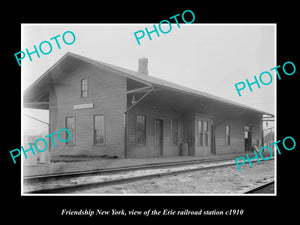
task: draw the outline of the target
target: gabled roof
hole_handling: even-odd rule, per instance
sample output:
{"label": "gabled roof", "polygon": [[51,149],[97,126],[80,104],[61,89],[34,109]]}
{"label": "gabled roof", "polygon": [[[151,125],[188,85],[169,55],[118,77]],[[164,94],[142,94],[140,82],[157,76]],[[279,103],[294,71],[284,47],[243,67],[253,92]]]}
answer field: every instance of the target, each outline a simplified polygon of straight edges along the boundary
{"label": "gabled roof", "polygon": [[44,105],[47,100],[47,92],[49,92],[49,88],[41,87],[44,80],[50,80],[49,76],[51,75],[51,71],[61,63],[71,57],[86,62],[93,64],[100,67],[115,71],[120,75],[124,76],[128,78],[132,79],[150,86],[162,88],[167,89],[185,94],[204,97],[212,100],[224,103],[235,106],[241,108],[257,112],[257,113],[269,115],[273,116],[272,114],[246,106],[242,104],[238,103],[219,97],[197,90],[196,90],[179,85],[175,83],[171,82],[158,78],[148,75],[146,75],[127,69],[113,65],[99,61],[99,60],[92,59],[72,53],[68,52],[56,63],[49,69],[29,87],[25,90],[24,95],[25,102],[30,103],[25,96],[29,96],[31,92],[34,92],[38,87],[39,91],[39,95],[45,96],[43,99],[36,97],[37,102],[42,102]]}

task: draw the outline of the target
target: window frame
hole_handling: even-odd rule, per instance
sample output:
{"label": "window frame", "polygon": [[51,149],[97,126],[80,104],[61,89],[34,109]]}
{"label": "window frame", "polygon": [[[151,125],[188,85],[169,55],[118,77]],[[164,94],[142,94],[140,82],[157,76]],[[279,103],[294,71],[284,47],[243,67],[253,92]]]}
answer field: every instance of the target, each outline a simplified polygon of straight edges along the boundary
{"label": "window frame", "polygon": [[[244,125],[244,139],[248,138],[247,139],[249,138],[249,132],[251,135],[252,130],[251,132],[251,126],[249,125]],[[246,138],[246,134],[247,132],[247,136]]]}
{"label": "window frame", "polygon": [[[145,146],[147,142],[146,129],[146,115],[138,114],[137,114],[135,118],[135,144],[138,146]],[[144,123],[143,128],[142,130],[138,130],[139,126],[138,125],[138,117],[143,117]],[[140,139],[144,141],[142,143],[138,143],[139,137],[138,139],[138,136],[141,131],[141,135],[142,134],[144,138],[140,138]]]}
{"label": "window frame", "polygon": [[[105,146],[106,144],[106,117],[104,113],[100,114],[97,114],[93,115],[93,142],[94,146]],[[100,132],[102,129],[103,133],[103,143],[97,143],[96,140],[97,140],[96,137],[96,131],[97,133],[96,126],[96,117],[99,117],[97,116],[102,117],[103,117],[103,126],[100,130],[99,128]]]}
{"label": "window frame", "polygon": [[[231,144],[231,129],[230,125],[225,125],[225,146],[230,146]],[[228,134],[227,131],[227,127],[228,129]]]}
{"label": "window frame", "polygon": [[[87,77],[83,78],[81,78],[80,81],[80,97],[83,98],[88,98],[89,94],[89,78]],[[83,81],[85,81],[86,79],[86,84],[87,85],[83,86]],[[86,90],[82,88],[84,87],[86,86]],[[86,93],[86,95],[83,95],[83,93]]]}
{"label": "window frame", "polygon": [[[203,145],[201,146],[208,146],[209,144],[209,134],[208,136],[209,130],[209,122],[207,120],[203,120]],[[205,125],[206,123],[206,127]]]}
{"label": "window frame", "polygon": [[[197,140],[197,146],[203,146],[203,120],[199,118],[197,118],[196,121],[197,121],[196,123],[197,127],[196,132],[197,132],[197,136],[195,137],[197,137],[196,142]],[[201,125],[201,128],[199,132],[199,129],[199,121]]]}

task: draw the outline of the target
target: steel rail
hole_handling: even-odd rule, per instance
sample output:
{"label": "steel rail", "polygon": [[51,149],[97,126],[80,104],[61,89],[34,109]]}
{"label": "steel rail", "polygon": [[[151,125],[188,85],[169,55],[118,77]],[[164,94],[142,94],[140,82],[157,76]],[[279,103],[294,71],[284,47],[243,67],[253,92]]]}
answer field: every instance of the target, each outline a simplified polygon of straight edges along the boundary
{"label": "steel rail", "polygon": [[155,178],[177,174],[191,172],[195,171],[212,169],[231,166],[237,164],[234,162],[232,163],[217,165],[215,165],[207,167],[202,167],[192,168],[176,171],[169,171],[152,174],[145,175],[141,175],[132,177],[118,179],[103,181],[87,183],[76,185],[70,185],[62,187],[43,189],[25,192],[24,191],[25,194],[38,193],[68,193],[76,191],[84,190],[93,188],[97,188],[101,187],[127,183]]}
{"label": "steel rail", "polygon": [[131,166],[121,167],[115,168],[97,169],[81,171],[68,172],[64,173],[59,173],[43,175],[29,176],[23,177],[24,181],[27,182],[36,182],[49,180],[54,179],[72,177],[77,177],[89,175],[95,175],[120,172],[129,171],[131,171],[145,169],[159,168],[186,165],[203,163],[212,162],[217,162],[231,160],[235,159],[237,157],[227,157],[229,158],[210,159],[206,159],[190,160],[174,162],[155,163],[143,165]]}
{"label": "steel rail", "polygon": [[[74,177],[103,175],[113,173],[132,171],[145,170],[149,169],[164,168],[178,166],[187,166],[193,164],[199,164],[208,162],[225,161],[229,161],[235,158],[229,157],[231,158],[211,159],[204,159],[174,162],[161,163],[151,164],[136,166],[123,167],[107,169],[93,170],[56,174],[49,175],[45,176],[36,176],[24,178],[24,183],[31,184],[38,182],[50,180],[54,180],[65,179]],[[236,161],[231,161],[233,162],[219,165],[206,166],[206,167],[189,168],[181,170],[161,172],[157,173],[124,178],[104,181],[100,181],[88,183],[72,185],[62,186],[64,187],[49,188],[30,191],[25,191],[24,194],[31,193],[67,193],[75,191],[93,188],[98,187],[108,186],[118,184],[133,182],[137,181],[171,175],[196,171],[212,169],[236,165]],[[270,159],[274,161],[274,158]]]}
{"label": "steel rail", "polygon": [[267,187],[271,185],[275,185],[274,179],[273,181],[266,183],[256,187],[252,188],[251,189],[246,191],[245,194],[255,194],[255,193],[259,194],[259,193],[258,191]]}

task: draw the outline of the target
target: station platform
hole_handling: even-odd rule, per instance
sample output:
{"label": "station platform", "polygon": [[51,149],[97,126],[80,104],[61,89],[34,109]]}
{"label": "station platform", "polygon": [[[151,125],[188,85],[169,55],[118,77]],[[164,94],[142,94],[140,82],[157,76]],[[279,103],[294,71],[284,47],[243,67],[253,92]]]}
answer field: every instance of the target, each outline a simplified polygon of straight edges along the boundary
{"label": "station platform", "polygon": [[27,165],[23,165],[23,178],[39,176],[45,176],[59,174],[80,172],[96,170],[115,169],[136,166],[149,165],[153,165],[162,163],[177,162],[185,162],[197,160],[207,162],[207,160],[234,159],[248,154],[250,158],[250,156],[255,154],[252,152],[242,153],[233,153],[223,154],[204,156],[184,156],[170,157],[148,158],[106,158],[100,157],[82,156],[70,156],[54,157],[51,163],[47,164]]}

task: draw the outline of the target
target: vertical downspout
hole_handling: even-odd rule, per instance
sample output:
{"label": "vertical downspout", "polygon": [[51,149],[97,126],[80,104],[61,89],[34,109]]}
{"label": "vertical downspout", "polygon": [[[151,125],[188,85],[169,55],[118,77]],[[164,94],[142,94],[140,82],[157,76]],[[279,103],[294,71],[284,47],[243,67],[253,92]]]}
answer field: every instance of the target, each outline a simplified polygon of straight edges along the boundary
{"label": "vertical downspout", "polygon": [[259,146],[260,148],[264,146],[264,130],[262,128],[262,139],[261,146]]}
{"label": "vertical downspout", "polygon": [[125,152],[125,158],[129,157],[128,156],[128,151],[127,144],[128,146],[127,130],[128,116],[127,111],[125,111],[124,116],[124,126],[125,132],[124,131],[125,141],[124,139],[125,146],[125,150],[124,148]]}
{"label": "vertical downspout", "polygon": [[211,139],[212,143],[212,154],[216,155],[214,154],[216,154],[215,145],[215,128],[214,124],[211,125],[212,131],[211,133],[212,137],[212,141]]}

